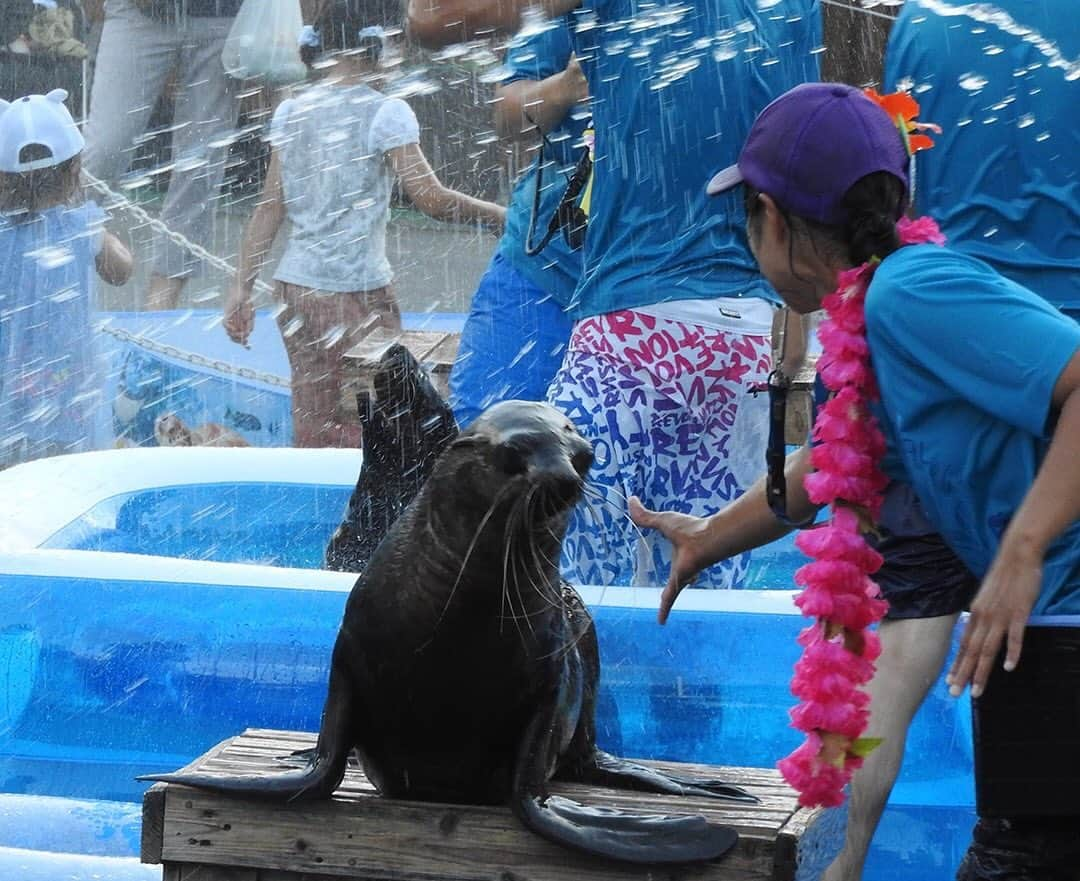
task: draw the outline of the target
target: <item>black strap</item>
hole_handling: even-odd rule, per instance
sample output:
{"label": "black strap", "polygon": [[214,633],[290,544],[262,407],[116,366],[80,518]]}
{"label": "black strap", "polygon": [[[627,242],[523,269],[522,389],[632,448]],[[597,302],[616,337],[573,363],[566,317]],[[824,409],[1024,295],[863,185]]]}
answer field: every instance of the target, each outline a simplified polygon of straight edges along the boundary
{"label": "black strap", "polygon": [[544,148],[551,145],[542,129],[526,113],[526,117],[542,136],[537,161],[537,170],[529,225],[524,246],[526,255],[531,257],[539,254],[561,228],[568,246],[573,251],[582,248],[588,218],[577,203],[577,198],[587,183],[592,169],[591,152],[586,148],[573,173],[569,178],[567,186],[556,210],[550,218],[544,235],[540,242],[534,245],[533,241],[538,217],[544,165]]}
{"label": "black strap", "polygon": [[767,386],[769,398],[769,434],[766,452],[767,475],[766,480],[766,499],[769,507],[776,518],[786,525],[796,528],[803,528],[813,523],[817,515],[816,511],[800,521],[794,521],[788,517],[785,468],[787,455],[785,437],[786,407],[790,381],[777,367],[769,374]]}

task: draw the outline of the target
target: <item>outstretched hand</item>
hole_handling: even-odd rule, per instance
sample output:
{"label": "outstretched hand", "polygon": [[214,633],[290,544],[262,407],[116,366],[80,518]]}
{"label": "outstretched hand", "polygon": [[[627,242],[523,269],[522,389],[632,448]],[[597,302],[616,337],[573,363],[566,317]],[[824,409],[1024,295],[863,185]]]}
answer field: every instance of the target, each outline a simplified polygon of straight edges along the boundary
{"label": "outstretched hand", "polygon": [[673,547],[671,573],[662,594],[657,620],[661,625],[665,624],[674,603],[682,589],[692,583],[701,570],[712,562],[708,555],[707,540],[707,519],[696,517],[675,512],[658,512],[646,508],[636,496],[630,496],[628,503],[630,517],[639,527],[656,529],[670,541]]}
{"label": "outstretched hand", "polygon": [[249,295],[241,289],[234,289],[227,297],[223,311],[223,326],[231,340],[241,345],[247,346],[249,337],[253,329],[254,323],[254,311]]}
{"label": "outstretched hand", "polygon": [[1029,616],[1040,591],[1042,580],[1042,559],[1037,556],[1027,556],[1005,552],[998,555],[986,576],[972,604],[970,618],[965,627],[958,653],[947,676],[950,692],[955,698],[970,682],[972,696],[976,698],[982,694],[1004,639],[1006,643],[1005,670],[1012,672],[1020,661],[1024,630]]}

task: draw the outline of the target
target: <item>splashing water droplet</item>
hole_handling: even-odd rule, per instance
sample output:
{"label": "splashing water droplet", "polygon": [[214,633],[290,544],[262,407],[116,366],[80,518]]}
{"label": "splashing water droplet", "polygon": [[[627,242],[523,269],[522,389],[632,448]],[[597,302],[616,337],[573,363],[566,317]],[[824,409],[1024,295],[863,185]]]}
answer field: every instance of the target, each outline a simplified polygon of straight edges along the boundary
{"label": "splashing water droplet", "polygon": [[988,238],[992,237],[998,233],[998,227],[991,227],[982,234],[984,238]]}
{"label": "splashing water droplet", "polygon": [[991,44],[985,47],[983,51],[985,55],[992,56],[1002,54],[1005,50],[1000,46]]}
{"label": "splashing water droplet", "polygon": [[962,75],[958,81],[959,86],[965,90],[973,92],[983,89],[988,83],[988,79],[980,74],[973,72],[969,72]]}
{"label": "splashing water droplet", "polygon": [[1024,113],[1019,119],[1017,123],[1018,128],[1025,128],[1034,124],[1036,120],[1034,114],[1030,113]]}
{"label": "splashing water droplet", "polygon": [[1049,131],[1045,131],[1036,136],[1035,140],[1038,142],[1042,142],[1049,139],[1051,136]]}
{"label": "splashing water droplet", "polygon": [[713,57],[715,61],[720,62],[734,59],[738,53],[734,43],[729,42],[725,42],[716,47],[713,52]]}
{"label": "splashing water droplet", "polygon": [[75,258],[72,252],[64,246],[48,246],[33,251],[27,252],[27,256],[33,258],[42,269],[49,270],[57,268],[72,262]]}

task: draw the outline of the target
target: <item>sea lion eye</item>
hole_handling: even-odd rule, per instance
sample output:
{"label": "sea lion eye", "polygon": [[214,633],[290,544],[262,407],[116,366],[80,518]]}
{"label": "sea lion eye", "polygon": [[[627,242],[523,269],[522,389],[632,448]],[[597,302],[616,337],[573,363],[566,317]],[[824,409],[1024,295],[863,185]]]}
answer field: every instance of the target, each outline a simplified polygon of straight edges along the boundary
{"label": "sea lion eye", "polygon": [[513,446],[504,443],[497,446],[493,452],[493,461],[496,467],[504,474],[511,476],[524,473],[527,469],[527,460],[525,455],[518,449]]}

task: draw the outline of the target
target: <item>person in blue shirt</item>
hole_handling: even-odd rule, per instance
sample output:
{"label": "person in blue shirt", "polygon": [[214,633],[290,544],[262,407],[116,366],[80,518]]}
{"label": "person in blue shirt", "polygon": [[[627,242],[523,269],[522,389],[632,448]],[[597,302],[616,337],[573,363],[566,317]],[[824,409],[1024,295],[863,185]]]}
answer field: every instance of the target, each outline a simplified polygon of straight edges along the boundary
{"label": "person in blue shirt", "polygon": [[538,155],[515,184],[508,208],[503,236],[474,295],[450,379],[451,401],[458,425],[467,426],[487,407],[506,399],[542,400],[563,358],[573,323],[565,311],[582,272],[581,250],[572,250],[563,235],[557,234],[533,257],[525,251],[540,176],[532,245],[538,244],[567,186],[567,175],[578,161],[587,119],[587,83],[573,55],[567,23],[561,19],[511,42],[505,59],[506,77],[496,92],[495,114],[497,127],[505,138],[533,143],[538,127],[543,136],[543,170]]}
{"label": "person in blue shirt", "polygon": [[[882,465],[890,477],[913,486],[928,519],[981,582],[948,681],[954,695],[970,683],[975,698],[1017,669],[1029,615],[1080,615],[1080,347],[1080,327],[1038,295],[998,273],[986,263],[961,251],[929,244],[901,246],[896,224],[907,206],[909,157],[890,117],[857,90],[835,83],[794,88],[762,111],[736,164],[713,177],[708,188],[718,193],[742,183],[748,205],[750,242],[762,271],[791,307],[805,313],[818,310],[843,269],[878,260],[865,300],[866,339],[881,398],[876,414],[888,446]],[[1025,865],[1038,877],[1071,877],[1080,858],[1074,817],[981,818],[959,876],[966,881],[1003,877],[991,868]],[[665,619],[680,590],[704,567],[739,543],[753,542],[779,527],[761,486],[720,515],[704,520],[632,507],[638,524],[662,530],[676,545],[675,560],[660,605]],[[808,449],[788,458],[789,509],[798,517],[812,509],[801,483],[811,466]]]}
{"label": "person in blue shirt", "polygon": [[1072,0],[995,0],[992,9],[975,10],[973,17],[954,14],[939,0],[910,0],[902,9],[890,33],[883,78],[887,90],[908,89],[918,98],[923,120],[946,123],[932,151],[916,153],[914,203],[917,213],[934,216],[954,249],[979,258],[1077,319],[1080,315],[1080,188],[1077,158],[1080,154],[1080,81],[1067,73],[1080,55],[1080,17]]}
{"label": "person in blue shirt", "polygon": [[[575,323],[567,353],[547,400],[566,413],[595,447],[596,462],[589,476],[591,502],[577,511],[564,542],[564,572],[576,582],[600,584],[649,583],[670,559],[670,547],[663,539],[641,537],[625,514],[628,496],[638,493],[654,504],[703,515],[743,492],[763,470],[762,453],[767,426],[766,398],[750,395],[772,369],[770,341],[776,296],[756,268],[746,243],[742,204],[735,196],[709,200],[697,180],[705,156],[725,155],[732,160],[757,111],[787,87],[818,77],[819,0],[790,0],[764,8],[752,0],[717,0],[691,5],[640,7],[629,0],[555,0],[544,5],[548,15],[570,14],[572,46],[589,82],[594,131],[593,170],[583,274],[567,310]],[[413,1],[408,8],[410,34],[424,45],[439,46],[488,30],[516,31],[527,0],[451,0],[434,4]],[[712,570],[703,585],[741,587],[750,561],[744,554]]]}

